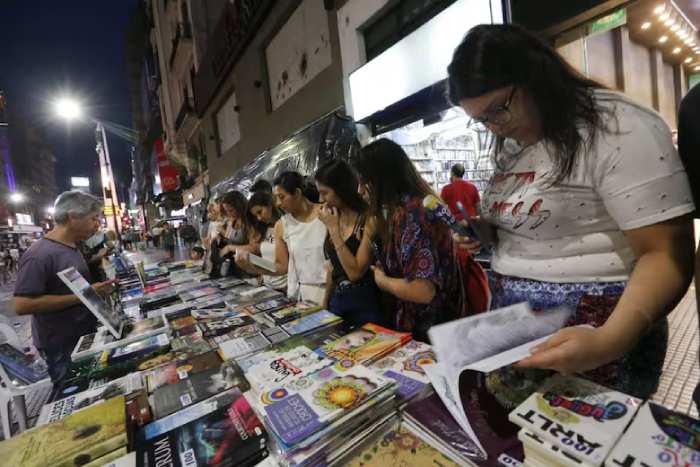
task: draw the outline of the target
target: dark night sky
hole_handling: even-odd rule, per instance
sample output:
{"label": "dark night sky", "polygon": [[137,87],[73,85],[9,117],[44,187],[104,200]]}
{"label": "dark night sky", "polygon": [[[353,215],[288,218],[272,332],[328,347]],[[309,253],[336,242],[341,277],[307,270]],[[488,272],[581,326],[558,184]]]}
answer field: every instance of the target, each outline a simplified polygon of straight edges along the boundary
{"label": "dark night sky", "polygon": [[[68,189],[70,176],[97,175],[98,171],[93,125],[85,121],[68,126],[51,115],[51,101],[60,93],[78,96],[88,107],[88,113],[95,118],[132,127],[128,75],[126,61],[126,33],[131,15],[139,0],[2,0],[0,4],[0,89],[4,89],[9,104],[20,109],[28,119],[38,123],[46,132],[57,157],[57,182],[59,190]],[[128,186],[130,179],[128,155],[129,144],[113,136],[107,135],[115,179],[118,183]]]}

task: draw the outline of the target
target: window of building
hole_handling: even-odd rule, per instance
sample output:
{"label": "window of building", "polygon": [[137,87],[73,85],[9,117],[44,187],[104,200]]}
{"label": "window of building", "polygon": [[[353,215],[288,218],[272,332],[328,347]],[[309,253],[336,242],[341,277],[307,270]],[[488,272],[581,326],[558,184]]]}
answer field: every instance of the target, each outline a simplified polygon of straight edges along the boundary
{"label": "window of building", "polygon": [[241,136],[240,131],[236,95],[234,91],[230,96],[223,106],[219,110],[216,115],[216,124],[219,152],[219,158],[238,142]]}
{"label": "window of building", "polygon": [[380,18],[369,26],[363,32],[367,62],[371,60],[414,31],[457,0],[404,0],[399,2]]}

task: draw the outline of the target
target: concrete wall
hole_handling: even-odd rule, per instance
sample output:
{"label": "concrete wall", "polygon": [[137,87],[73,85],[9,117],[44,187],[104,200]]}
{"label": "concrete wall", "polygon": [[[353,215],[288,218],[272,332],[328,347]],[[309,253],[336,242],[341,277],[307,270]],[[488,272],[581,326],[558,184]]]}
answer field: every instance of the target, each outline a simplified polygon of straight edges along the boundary
{"label": "concrete wall", "polygon": [[622,64],[624,75],[624,90],[626,94],[637,102],[653,108],[654,106],[651,63],[652,58],[650,49],[644,46],[637,44],[630,40],[627,27],[622,27],[621,32]]}
{"label": "concrete wall", "polygon": [[588,70],[588,76],[613,89],[617,89],[616,74],[615,45],[615,34],[611,31],[606,31],[585,38]]}
{"label": "concrete wall", "polygon": [[[323,12],[328,22],[331,57],[331,63],[285,101],[276,110],[272,110],[266,65],[265,50],[301,2],[286,2],[277,2],[210,106],[205,114],[201,129],[204,133],[210,178],[212,185],[231,175],[265,150],[278,144],[296,131],[327,113],[343,105],[342,73],[335,12]],[[236,93],[240,139],[230,150],[220,155],[217,143],[216,126],[216,115],[232,93]],[[322,10],[323,2],[316,0],[303,0]]]}

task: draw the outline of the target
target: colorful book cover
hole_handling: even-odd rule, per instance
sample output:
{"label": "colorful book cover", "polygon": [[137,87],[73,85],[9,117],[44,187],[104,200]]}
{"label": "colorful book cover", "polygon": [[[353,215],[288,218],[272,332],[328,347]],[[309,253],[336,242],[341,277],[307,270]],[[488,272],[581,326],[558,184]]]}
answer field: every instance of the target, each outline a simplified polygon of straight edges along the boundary
{"label": "colorful book cover", "polygon": [[174,429],[145,441],[137,443],[137,455],[140,466],[161,466],[165,465],[182,466],[230,466],[249,465],[250,460],[266,449],[267,439],[265,430],[244,396],[239,394],[231,403]]}
{"label": "colorful book cover", "polygon": [[207,352],[214,349],[201,335],[197,334],[184,336],[173,338],[171,341],[171,348],[173,352],[188,351],[194,355],[196,355]]}
{"label": "colorful book cover", "polygon": [[109,462],[103,465],[102,467],[137,467],[136,458],[136,452],[132,451],[132,452],[126,454],[119,458]]}
{"label": "colorful book cover", "polygon": [[0,363],[8,370],[19,378],[26,384],[34,383],[48,377],[48,369],[40,360],[31,357],[7,343],[2,343],[0,346]]}
{"label": "colorful book cover", "polygon": [[216,288],[212,287],[204,287],[198,289],[192,290],[179,294],[180,299],[185,302],[187,302],[216,294],[220,291]]}
{"label": "colorful book cover", "polygon": [[152,393],[162,386],[169,384],[175,384],[182,380],[189,378],[193,374],[195,374],[205,370],[218,369],[223,362],[216,351],[210,351],[210,352],[193,357],[185,361],[171,362],[147,372],[145,376],[147,382],[148,392]]}
{"label": "colorful book cover", "polygon": [[640,467],[661,465],[678,466],[688,466],[700,464],[700,420],[691,417],[650,402],[646,402],[640,407],[636,416],[606,460],[606,465],[626,467]]}
{"label": "colorful book cover", "polygon": [[368,364],[386,355],[411,340],[411,334],[390,330],[372,323],[368,323],[335,341],[327,344],[319,348],[319,352],[338,361],[338,367],[347,368],[360,364]]}
{"label": "colorful book cover", "polygon": [[218,319],[239,316],[242,314],[233,310],[227,309],[213,308],[215,309],[195,309],[191,310],[191,314],[194,318],[199,320],[208,319]]}
{"label": "colorful book cover", "polygon": [[576,377],[557,375],[550,378],[534,393],[509,414],[509,420],[530,432],[543,438],[563,450],[589,464],[596,466],[602,463],[617,441],[641,404],[640,400],[620,392],[609,389],[592,382]]}
{"label": "colorful book cover", "polygon": [[444,455],[415,433],[414,433],[397,423],[389,431],[379,432],[377,439],[371,439],[361,447],[354,456],[347,459],[343,464],[349,467],[401,467],[409,465],[414,466],[433,466],[458,467],[456,463]]}
{"label": "colorful book cover", "polygon": [[80,410],[87,408],[104,401],[122,395],[127,395],[143,389],[143,378],[130,375],[107,383],[99,387],[75,393],[44,405],[41,410],[35,426],[39,426],[60,420]]}
{"label": "colorful book cover", "polygon": [[192,316],[184,316],[186,317],[177,318],[170,321],[170,327],[174,330],[180,330],[180,329],[195,325],[197,324],[197,320]]}
{"label": "colorful book cover", "polygon": [[270,345],[270,341],[265,336],[260,333],[249,336],[231,339],[219,344],[219,355],[225,360],[230,360],[239,358],[261,350]]}
{"label": "colorful book cover", "polygon": [[163,386],[155,390],[151,398],[155,418],[161,418],[199,401],[203,400],[232,387],[238,387],[242,390],[250,389],[248,383],[239,367],[232,361],[222,363],[219,368],[201,371],[190,376],[174,384]]}
{"label": "colorful book cover", "polygon": [[396,395],[405,400],[406,400],[420,393],[428,385],[429,381],[421,365],[435,363],[436,359],[435,355],[430,346],[424,343],[412,340],[404,346],[399,348],[383,358],[369,365],[370,368],[375,370],[387,377],[394,379],[399,385]]}
{"label": "colorful book cover", "polygon": [[307,347],[300,346],[288,351],[280,353],[271,351],[263,352],[257,355],[259,362],[246,370],[245,374],[252,389],[257,395],[267,397],[265,390],[285,388],[301,378],[307,377],[311,374],[334,363],[331,359],[322,357]]}
{"label": "colorful book cover", "polygon": [[82,465],[126,445],[127,441],[125,407],[125,400],[122,395],[75,413],[57,421],[20,434],[0,443],[0,455],[3,465],[30,467],[59,466],[73,466],[78,458]]}
{"label": "colorful book cover", "polygon": [[267,315],[273,325],[280,325],[307,315],[313,313],[320,311],[323,307],[309,303],[299,302],[292,306],[285,307],[280,309],[268,312]]}
{"label": "colorful book cover", "polygon": [[213,411],[227,406],[242,394],[240,388],[234,387],[230,389],[182,409],[172,414],[149,423],[143,427],[142,434],[143,440],[149,440],[208,414]]}
{"label": "colorful book cover", "polygon": [[472,462],[481,462],[486,460],[486,456],[474,441],[461,428],[451,415],[437,394],[434,393],[424,399],[416,400],[408,404],[404,410],[404,417],[408,423],[429,434],[457,455],[454,456]]}
{"label": "colorful book cover", "polygon": [[229,331],[224,334],[216,336],[211,339],[214,343],[218,345],[229,340],[245,337],[260,333],[262,331],[262,327],[259,323],[254,323],[239,327]]}
{"label": "colorful book cover", "polygon": [[290,335],[304,334],[322,327],[333,325],[341,321],[341,318],[334,314],[326,310],[322,310],[315,313],[310,314],[289,322],[282,324],[282,328]]}
{"label": "colorful book cover", "polygon": [[270,425],[282,441],[288,445],[292,445],[320,430],[350,410],[394,384],[392,380],[385,378],[360,365],[343,371],[331,366],[327,367],[312,374],[305,378],[300,378],[287,387],[272,388],[260,395],[260,400],[270,404],[264,406],[266,417]]}
{"label": "colorful book cover", "polygon": [[204,337],[213,337],[225,334],[238,328],[252,324],[255,322],[250,316],[236,316],[234,317],[211,320],[207,320],[199,322],[198,326],[201,332]]}
{"label": "colorful book cover", "polygon": [[252,305],[252,307],[257,313],[264,312],[270,312],[294,305],[295,301],[287,297],[280,297],[280,298],[268,300]]}
{"label": "colorful book cover", "polygon": [[528,464],[532,463],[548,465],[549,464],[564,467],[585,467],[589,465],[585,463],[578,458],[561,449],[557,446],[532,433],[522,429],[518,433],[518,438],[523,444],[525,459]]}
{"label": "colorful book cover", "polygon": [[130,359],[137,356],[149,354],[164,348],[169,347],[169,337],[165,334],[160,334],[122,346],[117,347],[109,351],[108,356],[108,361],[110,364]]}

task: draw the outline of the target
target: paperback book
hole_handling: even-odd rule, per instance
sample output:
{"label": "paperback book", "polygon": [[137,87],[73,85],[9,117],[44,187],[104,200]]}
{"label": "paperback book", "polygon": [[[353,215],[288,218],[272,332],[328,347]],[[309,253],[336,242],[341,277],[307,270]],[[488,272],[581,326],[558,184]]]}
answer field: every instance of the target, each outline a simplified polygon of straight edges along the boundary
{"label": "paperback book", "polygon": [[225,318],[209,320],[205,320],[198,323],[199,330],[205,338],[215,337],[232,331],[238,328],[256,323],[250,316],[237,316],[235,317]]}
{"label": "paperback book", "polygon": [[219,344],[219,352],[222,359],[227,360],[237,359],[261,350],[270,345],[270,341],[261,333],[228,340]]}
{"label": "paperback book", "polygon": [[169,339],[167,335],[163,333],[117,347],[104,352],[103,357],[106,353],[109,364],[113,364],[140,356],[147,355],[169,347]]}
{"label": "paperback book", "polygon": [[338,323],[343,320],[336,315],[326,310],[322,310],[315,313],[310,314],[281,325],[282,329],[290,335],[294,335],[305,334],[323,327],[330,326]]}
{"label": "paperback book", "polygon": [[700,421],[681,413],[673,411],[652,402],[645,402],[639,409],[636,416],[605,461],[606,465],[625,467],[640,467],[660,465],[668,465],[687,466],[700,464]]}
{"label": "paperback book", "polygon": [[556,465],[562,467],[585,467],[589,465],[578,458],[561,449],[556,445],[551,443],[543,438],[521,428],[518,434],[518,439],[522,442],[525,456],[526,465]]}
{"label": "paperback book", "polygon": [[74,413],[62,419],[25,432],[0,443],[0,457],[4,465],[30,467],[58,466],[59,467],[75,465],[75,459],[80,459],[82,463],[87,463],[127,445],[125,400],[122,395],[109,400]]}
{"label": "paperback book", "polygon": [[422,367],[425,364],[433,364],[437,361],[434,353],[429,345],[418,341],[412,340],[402,347],[398,348],[385,357],[369,365],[370,368],[394,380],[398,383],[397,396],[404,400],[407,400],[421,393],[429,384],[429,380]]}
{"label": "paperback book", "polygon": [[212,342],[217,345],[218,345],[229,340],[245,337],[253,335],[260,333],[262,329],[261,325],[257,323],[253,323],[236,328],[224,334],[211,338]]}
{"label": "paperback book", "polygon": [[229,361],[221,364],[219,368],[206,370],[193,374],[177,383],[160,387],[153,392],[151,400],[155,418],[160,418],[175,412],[194,403],[201,401],[234,386],[244,390],[249,389],[249,385],[242,372],[235,362]]}
{"label": "paperback book", "polygon": [[277,326],[316,312],[320,311],[322,307],[311,303],[299,302],[294,305],[271,311],[263,315],[271,326]]}
{"label": "paperback book", "polygon": [[564,451],[590,465],[600,466],[640,407],[641,400],[577,377],[554,375],[516,409],[510,413],[509,418],[513,423],[555,445]]}
{"label": "paperback book", "polygon": [[393,381],[383,377],[362,366],[358,366],[342,371],[332,365],[296,381],[293,387],[283,387],[266,391],[270,403],[264,406],[265,416],[277,436],[288,445],[292,445],[322,429],[364,401],[393,386]]}
{"label": "paperback book", "polygon": [[48,370],[45,364],[40,359],[31,357],[7,343],[2,343],[0,346],[0,364],[2,364],[8,376],[15,379],[24,384],[32,384],[48,377]]}
{"label": "paperback book", "polygon": [[242,394],[238,393],[232,402],[223,407],[212,411],[196,419],[150,439],[137,443],[137,455],[140,466],[161,466],[165,465],[182,466],[204,465],[211,466],[243,466],[254,465],[261,457],[262,451],[266,454],[267,436],[264,428],[245,398]]}
{"label": "paperback book", "polygon": [[411,334],[399,332],[387,329],[372,323],[367,323],[360,328],[342,337],[319,348],[318,352],[336,360],[339,368],[348,368],[360,364],[369,364],[381,358],[411,340]]}
{"label": "paperback book", "polygon": [[193,375],[205,370],[219,369],[223,362],[216,351],[212,351],[196,356],[184,361],[171,362],[148,371],[145,376],[147,384],[148,392],[152,393],[162,386],[177,383],[188,378]]}

